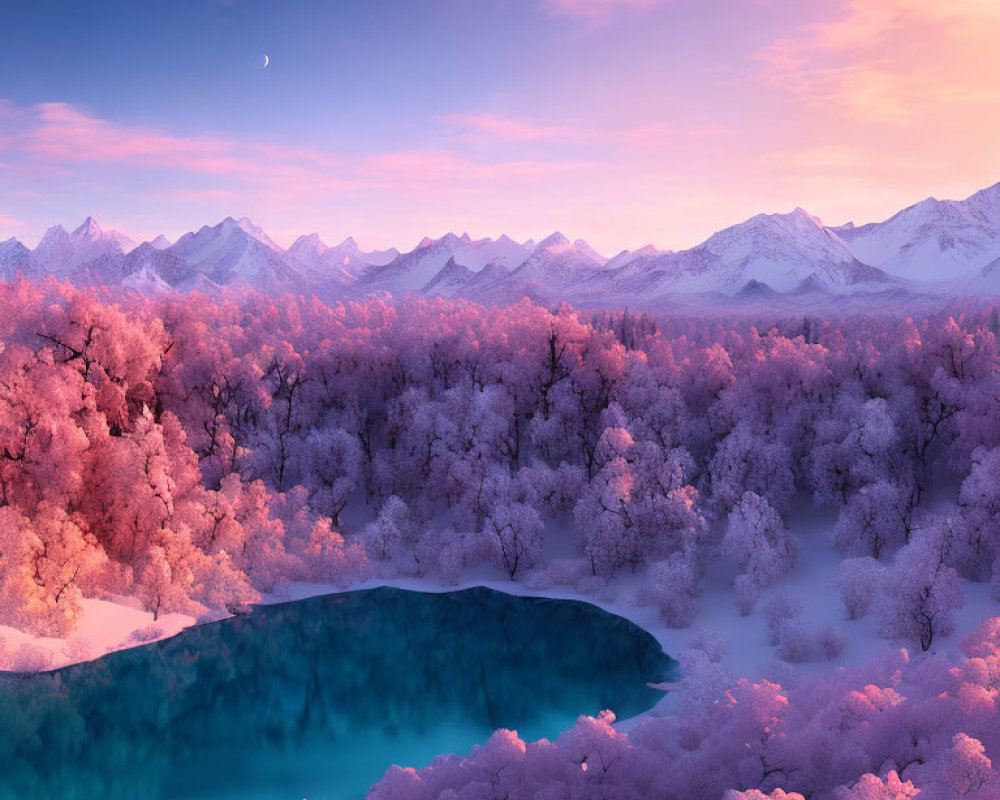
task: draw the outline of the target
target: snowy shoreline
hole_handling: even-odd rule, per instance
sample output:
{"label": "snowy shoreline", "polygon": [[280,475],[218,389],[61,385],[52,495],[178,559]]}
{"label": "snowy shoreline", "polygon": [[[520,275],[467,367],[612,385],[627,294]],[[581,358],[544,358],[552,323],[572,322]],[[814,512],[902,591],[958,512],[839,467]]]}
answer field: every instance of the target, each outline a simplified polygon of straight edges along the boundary
{"label": "snowy shoreline", "polygon": [[[720,560],[709,563],[696,621],[689,628],[670,628],[663,623],[655,607],[638,605],[634,599],[644,577],[643,573],[620,575],[594,594],[566,586],[530,587],[531,574],[516,582],[500,576],[486,564],[466,568],[459,582],[448,586],[427,577],[374,577],[348,584],[295,582],[260,597],[259,607],[384,586],[438,594],[484,586],[510,595],[585,602],[631,622],[653,636],[666,654],[677,659],[705,629],[723,639],[727,651],[718,665],[728,678],[768,679],[786,683],[865,663],[884,650],[898,649],[900,645],[877,636],[874,614],[848,622],[833,582],[841,558],[826,533],[831,521],[816,510],[803,507],[790,527],[801,545],[796,569],[777,584],[773,590],[804,602],[802,621],[813,630],[833,624],[846,641],[843,651],[834,659],[792,664],[778,660],[760,608],[743,618],[737,611],[732,588],[732,567]],[[186,628],[227,618],[224,613],[196,618],[180,614],[161,615],[154,623],[152,614],[126,602],[87,599],[78,631],[66,639],[35,637],[0,625],[0,655],[15,656],[22,645],[21,662],[13,672],[28,673],[54,670],[174,636]],[[936,641],[931,653],[957,654],[957,642],[988,618],[1000,615],[1000,604],[990,598],[988,584],[963,583],[967,604],[956,612],[956,631]],[[674,713],[678,697],[677,692],[669,692],[649,711],[616,724],[625,731],[645,717]]]}

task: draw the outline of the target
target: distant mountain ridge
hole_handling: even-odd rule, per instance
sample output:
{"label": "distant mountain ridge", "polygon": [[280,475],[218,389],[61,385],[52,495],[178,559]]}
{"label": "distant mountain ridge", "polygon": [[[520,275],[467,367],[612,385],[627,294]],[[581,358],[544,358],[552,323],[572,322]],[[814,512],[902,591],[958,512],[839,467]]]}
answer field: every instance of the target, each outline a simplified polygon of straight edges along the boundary
{"label": "distant mountain ridge", "polygon": [[0,280],[53,276],[83,286],[119,287],[149,293],[221,290],[221,286],[315,295],[326,300],[413,293],[505,303],[527,296],[544,303],[663,305],[710,297],[736,303],[774,296],[802,304],[809,298],[900,297],[921,293],[947,296],[1000,295],[1000,187],[999,183],[960,201],[926,199],[878,223],[829,227],[800,207],[787,214],[761,214],[720,231],[688,250],[664,251],[647,246],[605,258],[585,241],[554,233],[540,241],[518,242],[509,237],[473,239],[467,234],[425,238],[412,250],[363,251],[352,237],[330,247],[316,233],[300,236],[285,250],[249,218],[230,218],[185,234],[172,243],[162,235],[142,243],[116,230],[106,230],[91,216],[69,233],[59,224],[48,229],[33,251],[13,238],[0,243]]}

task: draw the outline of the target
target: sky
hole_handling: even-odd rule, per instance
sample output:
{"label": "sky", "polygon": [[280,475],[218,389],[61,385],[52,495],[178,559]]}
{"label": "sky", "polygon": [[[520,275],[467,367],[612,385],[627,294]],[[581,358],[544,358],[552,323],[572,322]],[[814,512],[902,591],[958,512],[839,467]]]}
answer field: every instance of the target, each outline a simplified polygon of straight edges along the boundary
{"label": "sky", "polygon": [[786,212],[801,206],[830,224],[876,221],[928,196],[960,198],[1000,180],[1000,61],[993,56],[1000,31],[1000,3],[995,0],[369,0],[194,0],[101,2],[34,0],[6,5],[0,61],[0,238],[14,236],[32,247],[51,223],[73,228],[87,216],[141,238],[178,235],[229,216],[249,216],[282,245],[314,230],[331,244],[352,235],[365,246],[410,249],[425,235],[543,237],[555,230],[584,239],[607,254],[648,244],[679,250],[758,212]]}

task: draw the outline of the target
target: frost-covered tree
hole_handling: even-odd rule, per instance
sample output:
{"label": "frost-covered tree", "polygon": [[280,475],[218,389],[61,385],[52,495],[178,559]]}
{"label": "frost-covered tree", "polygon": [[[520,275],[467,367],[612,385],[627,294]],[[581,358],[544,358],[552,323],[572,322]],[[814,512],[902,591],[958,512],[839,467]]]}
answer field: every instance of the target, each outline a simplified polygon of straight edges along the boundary
{"label": "frost-covered tree", "polygon": [[375,520],[366,526],[362,535],[367,550],[372,558],[382,560],[393,558],[401,554],[409,536],[411,527],[409,513],[406,502],[393,494],[384,502]]}
{"label": "frost-covered tree", "polygon": [[955,624],[953,612],[964,604],[961,581],[954,569],[948,565],[951,546],[951,531],[948,520],[934,519],[909,544],[900,550],[892,567],[886,571],[881,588],[880,632],[888,638],[899,638],[919,644],[923,651],[930,649],[936,636],[947,635],[953,631]]}
{"label": "frost-covered tree", "polygon": [[661,618],[669,627],[683,628],[689,626],[693,621],[697,612],[696,600],[701,593],[701,578],[700,571],[693,555],[675,551],[668,559],[651,564],[644,584],[638,596],[640,602],[657,607]]}
{"label": "frost-covered tree", "polygon": [[910,535],[912,511],[909,494],[899,486],[888,481],[882,480],[864,487],[849,499],[838,520],[833,532],[834,539],[841,552],[860,552],[879,559],[887,548],[897,548],[905,543]]}
{"label": "frost-covered tree", "polygon": [[721,441],[709,466],[709,472],[711,476],[712,497],[720,515],[726,514],[739,504],[747,492],[766,498],[770,506],[783,515],[789,511],[794,492],[791,451],[780,442],[775,442],[744,424],[737,424],[735,428]]}
{"label": "frost-covered tree", "polygon": [[890,770],[884,779],[870,773],[864,775],[851,787],[842,786],[835,789],[834,800],[912,800],[922,791],[915,787],[911,781],[904,781],[900,779],[896,770]]}
{"label": "frost-covered tree", "polygon": [[1000,555],[1000,535],[996,521],[1000,516],[1000,448],[977,448],[973,453],[971,470],[962,483],[959,494],[959,502],[962,516],[961,539],[957,544],[957,564],[963,575],[976,580],[982,580],[988,575],[990,566]]}
{"label": "frost-covered tree", "polygon": [[855,619],[865,616],[871,609],[877,598],[882,579],[883,567],[871,556],[847,559],[841,563],[836,580],[836,585],[847,614],[848,619]]}
{"label": "frost-covered tree", "polygon": [[736,564],[741,571],[736,580],[737,604],[743,614],[749,614],[755,605],[761,590],[770,585],[791,570],[794,564],[798,548],[796,540],[790,535],[780,517],[767,500],[751,492],[746,492],[729,516],[722,546],[725,557]]}
{"label": "frost-covered tree", "polygon": [[542,552],[544,525],[537,511],[530,505],[517,498],[508,490],[496,489],[486,514],[485,533],[489,538],[492,563],[498,568],[506,572],[511,579],[515,578],[519,570],[529,568],[538,562]]}

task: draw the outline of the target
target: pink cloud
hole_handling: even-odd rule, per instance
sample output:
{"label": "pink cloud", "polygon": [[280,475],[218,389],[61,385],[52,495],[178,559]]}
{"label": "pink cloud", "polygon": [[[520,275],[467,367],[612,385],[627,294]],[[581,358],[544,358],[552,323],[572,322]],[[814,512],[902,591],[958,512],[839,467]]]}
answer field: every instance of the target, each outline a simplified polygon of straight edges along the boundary
{"label": "pink cloud", "polygon": [[604,22],[615,13],[622,12],[631,12],[644,13],[665,2],[665,0],[541,0],[541,8],[552,16],[564,17],[581,20],[593,25],[598,25]]}
{"label": "pink cloud", "polygon": [[179,169],[191,172],[230,176],[255,176],[272,169],[270,162],[277,162],[280,169],[295,165],[300,169],[334,169],[341,165],[341,160],[327,153],[308,149],[261,143],[245,143],[218,135],[176,136],[132,126],[116,124],[99,118],[66,103],[44,103],[22,110],[21,114],[0,117],[0,122],[16,121],[20,128],[18,136],[4,138],[30,157],[52,164],[70,165],[91,162],[113,163]]}
{"label": "pink cloud", "polygon": [[[596,162],[559,156],[546,159],[512,158],[500,147],[469,154],[459,147],[371,153],[347,158],[330,152],[287,145],[236,139],[218,132],[185,136],[107,120],[66,103],[48,103],[24,107],[0,100],[0,161],[8,163],[5,182],[11,191],[29,188],[46,192],[82,179],[87,187],[115,181],[117,175],[142,176],[147,199],[218,209],[227,213],[234,209],[264,208],[276,216],[284,215],[293,220],[302,211],[314,213],[351,195],[353,203],[414,204],[441,203],[445,197],[460,208],[459,198],[486,196],[503,186],[508,194],[526,186],[537,186],[555,176],[572,176],[581,181],[603,166]],[[535,131],[484,118],[505,137],[552,136],[565,132],[558,128]]]}
{"label": "pink cloud", "polygon": [[554,125],[540,125],[528,119],[507,117],[496,113],[479,113],[477,114],[456,114],[443,116],[441,120],[467,129],[471,133],[510,142],[541,141],[565,141],[577,138],[580,132],[568,126]]}
{"label": "pink cloud", "polygon": [[754,57],[765,66],[760,76],[769,85],[794,93],[815,106],[831,104],[859,122],[913,125],[923,120],[936,127],[946,118],[954,125],[966,114],[982,114],[982,104],[1000,100],[1000,66],[990,57],[1000,16],[1000,3],[988,0],[942,3],[937,0],[843,0],[835,17],[804,25],[792,35],[780,38],[758,51]]}
{"label": "pink cloud", "polygon": [[724,135],[727,131],[726,127],[714,122],[680,125],[668,122],[656,122],[624,128],[603,128],[557,124],[543,124],[530,119],[504,116],[496,113],[447,114],[439,119],[463,129],[459,138],[465,141],[495,141],[511,143],[528,143],[533,142],[555,144],[603,145],[626,149],[659,147],[680,136],[703,137]]}

